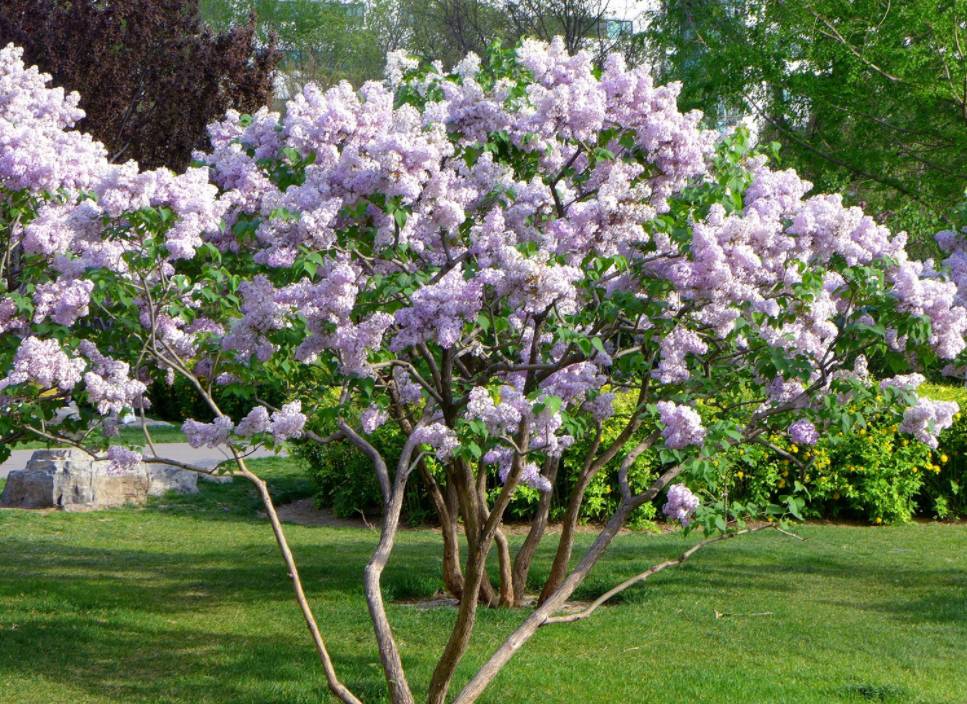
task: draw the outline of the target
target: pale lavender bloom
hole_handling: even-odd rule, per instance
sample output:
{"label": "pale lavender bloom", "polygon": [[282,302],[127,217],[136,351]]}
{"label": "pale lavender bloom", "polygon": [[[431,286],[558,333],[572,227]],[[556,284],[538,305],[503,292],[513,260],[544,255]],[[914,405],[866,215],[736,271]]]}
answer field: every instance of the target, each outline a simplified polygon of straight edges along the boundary
{"label": "pale lavender bloom", "polygon": [[64,188],[73,192],[91,187],[107,164],[105,148],[88,135],[70,130],[85,114],[78,106],[80,98],[76,92],[66,94],[63,88],[48,88],[51,77],[38,71],[36,67],[27,68],[22,61],[23,50],[9,43],[0,53],[0,183],[12,192],[27,189],[36,195]]}
{"label": "pale lavender bloom", "polygon": [[284,405],[280,410],[272,412],[270,432],[276,442],[282,442],[291,438],[301,437],[307,418],[302,412],[302,402],[298,400]]}
{"label": "pale lavender bloom", "polygon": [[665,426],[661,433],[667,447],[674,449],[682,449],[691,445],[699,446],[703,443],[706,433],[699,415],[694,409],[668,401],[662,401],[657,404],[661,422]]}
{"label": "pale lavender bloom", "polygon": [[390,347],[395,352],[431,340],[446,349],[453,347],[459,340],[465,323],[475,320],[481,308],[482,288],[479,282],[472,280],[464,280],[462,266],[456,266],[436,284],[424,286],[411,296],[413,306],[395,312],[395,321],[401,331],[392,341]]}
{"label": "pale lavender bloom", "polygon": [[[270,414],[263,406],[256,406],[242,419],[234,430],[235,435],[241,437],[251,437],[258,434],[265,433],[271,434],[276,442],[282,442],[288,439],[301,436],[307,419],[305,415],[301,413],[301,401],[295,401]],[[217,432],[207,430],[203,432]]]}
{"label": "pale lavender bloom", "polygon": [[[483,461],[488,464],[496,464],[498,468],[498,475],[502,483],[506,483],[513,465],[514,453],[509,447],[497,447],[487,452],[483,457]],[[553,488],[549,480],[541,474],[541,470],[536,463],[524,463],[519,479],[520,483],[541,491],[549,491]]]}
{"label": "pale lavender bloom", "polygon": [[675,484],[669,488],[667,495],[667,501],[663,509],[663,513],[671,520],[678,520],[683,527],[689,525],[692,516],[700,504],[699,500],[684,484]]}
{"label": "pale lavender bloom", "polygon": [[942,359],[953,359],[967,347],[964,336],[967,331],[967,311],[957,304],[958,289],[956,283],[923,277],[924,266],[921,262],[906,261],[892,274],[893,284],[893,292],[899,299],[899,310],[914,315],[925,315],[930,319],[931,327],[930,344]]}
{"label": "pale lavender bloom", "polygon": [[110,446],[107,453],[109,461],[108,470],[108,474],[118,475],[135,470],[142,461],[142,455],[137,452],[121,446]]}
{"label": "pale lavender bloom", "polygon": [[912,434],[919,440],[934,449],[938,447],[938,436],[940,432],[953,424],[953,416],[959,412],[959,405],[954,402],[935,401],[925,398],[918,398],[916,405],[905,410],[903,420],[898,427],[900,432]]}
{"label": "pale lavender bloom", "polygon": [[374,406],[370,406],[362,411],[360,415],[360,420],[363,431],[368,434],[372,433],[389,419],[389,415],[387,411]]}
{"label": "pale lavender bloom", "polygon": [[119,414],[126,409],[137,409],[142,407],[147,386],[143,382],[130,378],[130,367],[127,363],[102,355],[91,341],[83,340],[79,346],[79,351],[92,362],[93,369],[84,374],[84,381],[89,401],[97,406],[100,415]]}
{"label": "pale lavender bloom", "polygon": [[268,432],[270,425],[270,420],[268,410],[262,406],[256,406],[240,421],[234,431],[237,436],[244,437],[251,437],[260,433]]}
{"label": "pale lavender bloom", "polygon": [[12,385],[28,382],[34,382],[43,389],[57,388],[65,392],[72,390],[82,379],[82,374],[87,365],[83,359],[73,358],[65,353],[56,339],[43,340],[32,336],[22,341],[13,359],[13,369],[7,378],[0,380],[0,391]]}
{"label": "pale lavender bloom", "polygon": [[495,404],[488,390],[481,387],[477,387],[471,390],[466,413],[468,417],[483,420],[491,434],[513,434],[517,432],[523,415],[519,409],[508,403]]}
{"label": "pale lavender bloom", "polygon": [[393,368],[393,376],[397,389],[399,402],[405,404],[419,403],[422,399],[422,387],[417,383],[411,379],[410,375],[405,368],[398,366]]}
{"label": "pale lavender bloom", "polygon": [[401,84],[406,73],[419,67],[419,60],[409,56],[406,51],[401,49],[387,53],[387,60],[385,70],[386,77],[391,86],[395,87]]}
{"label": "pale lavender bloom", "polygon": [[541,388],[546,394],[556,396],[562,399],[562,403],[566,406],[573,402],[584,399],[589,391],[598,390],[607,381],[607,377],[599,372],[597,366],[590,362],[581,362],[568,366],[550,376],[541,384]]}
{"label": "pale lavender bloom", "polygon": [[2,297],[0,300],[0,334],[13,330],[17,330],[26,327],[28,323],[24,318],[18,315],[18,307],[15,301],[8,298]]}
{"label": "pale lavender bloom", "polygon": [[432,423],[432,424],[416,428],[413,432],[416,442],[429,445],[436,450],[436,455],[442,462],[450,459],[453,451],[459,444],[457,437],[453,430],[440,423]]}
{"label": "pale lavender bloom", "polygon": [[602,422],[610,418],[614,415],[614,404],[615,394],[610,392],[605,393],[599,393],[594,400],[584,402],[582,409],[589,413],[597,421]]}
{"label": "pale lavender bloom", "polygon": [[882,380],[879,385],[880,390],[883,391],[890,387],[909,391],[915,391],[920,385],[926,381],[925,377],[921,374],[917,373],[913,373],[908,375],[898,375],[892,378]]}
{"label": "pale lavender bloom", "polygon": [[182,432],[187,436],[190,445],[194,448],[199,448],[203,446],[214,448],[220,445],[227,445],[234,426],[230,418],[226,416],[219,416],[211,423],[201,423],[192,419],[186,420],[181,427]]}
{"label": "pale lavender bloom", "polygon": [[39,323],[49,316],[55,322],[67,326],[72,326],[77,319],[88,315],[91,296],[95,284],[89,280],[66,280],[62,278],[55,282],[41,284],[37,286],[33,298],[35,306],[34,311],[34,322]]}
{"label": "pale lavender bloom", "polygon": [[696,332],[679,325],[661,341],[661,360],[657,369],[651,373],[653,377],[666,384],[683,382],[688,380],[690,376],[686,363],[687,354],[700,355],[708,352],[708,346],[699,336]]}
{"label": "pale lavender bloom", "polygon": [[794,443],[806,445],[815,445],[819,439],[819,434],[813,423],[805,419],[801,419],[790,425],[788,430],[791,439]]}

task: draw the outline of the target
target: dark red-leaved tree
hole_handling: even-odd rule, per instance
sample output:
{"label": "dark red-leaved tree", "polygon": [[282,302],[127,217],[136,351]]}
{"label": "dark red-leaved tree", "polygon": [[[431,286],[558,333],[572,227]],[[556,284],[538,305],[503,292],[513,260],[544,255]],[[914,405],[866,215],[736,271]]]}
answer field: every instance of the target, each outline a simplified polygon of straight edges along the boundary
{"label": "dark red-leaved tree", "polygon": [[205,126],[230,108],[249,113],[269,101],[278,53],[274,46],[258,46],[255,39],[254,14],[248,24],[216,35],[199,20],[198,0],[0,0],[0,44],[14,43],[24,48],[27,65],[36,65],[53,76],[53,84],[82,94],[81,106],[88,116],[78,125],[106,145],[114,162],[136,159],[144,169],[166,166],[179,171],[189,165],[192,151],[206,142]]}

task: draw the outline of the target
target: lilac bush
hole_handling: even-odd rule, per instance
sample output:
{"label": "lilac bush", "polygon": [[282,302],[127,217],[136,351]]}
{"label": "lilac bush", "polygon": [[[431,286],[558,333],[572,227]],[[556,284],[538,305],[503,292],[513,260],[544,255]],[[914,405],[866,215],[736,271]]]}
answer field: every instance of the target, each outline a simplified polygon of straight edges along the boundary
{"label": "lilac bush", "polygon": [[[746,533],[744,520],[798,517],[803,498],[791,490],[779,504],[730,504],[723,496],[730,448],[756,444],[782,454],[804,473],[814,460],[779,448],[778,438],[804,445],[877,414],[931,446],[958,408],[916,397],[917,370],[940,359],[953,370],[965,368],[964,248],[957,234],[942,236],[951,258],[939,265],[909,259],[904,238],[837,196],[817,195],[793,171],[775,171],[737,135],[720,140],[675,105],[680,86],[656,86],[647,70],[611,55],[599,73],[587,54],[568,55],[561,42],[524,41],[517,49],[468,58],[451,70],[392,55],[387,83],[304,89],[285,113],[230,114],[210,129],[212,145],[184,175],[107,162],[103,149],[70,129],[81,116],[75,98],[54,90],[9,47],[0,53],[0,171],[6,244],[0,300],[0,434],[5,442],[36,436],[87,447],[122,472],[142,459],[207,471],[158,456],[146,427],[143,448],[106,448],[116,414],[129,409],[144,417],[149,381],[185,377],[212,409],[212,423],[188,419],[182,427],[193,447],[221,447],[260,492],[333,693],[343,702],[360,702],[339,679],[311,611],[265,483],[245,465],[252,449],[294,440],[350,443],[371,461],[385,502],[380,542],[362,578],[390,698],[393,704],[415,702],[383,601],[379,578],[393,550],[407,483],[415,471],[433,499],[443,530],[445,583],[460,601],[454,629],[428,685],[427,702],[442,703],[470,639],[479,605],[520,606],[534,553],[547,527],[552,489],[564,454],[582,452],[552,567],[536,607],[452,701],[473,702],[523,643],[555,617],[636,509],[668,492],[665,515],[716,540]],[[600,471],[617,471],[622,502],[573,569],[574,536],[586,488]],[[541,495],[529,533],[514,555],[502,528],[507,506],[522,485]],[[395,468],[368,438],[383,424],[394,423],[407,439]],[[660,465],[644,490],[629,482],[629,470],[646,450],[657,451]],[[215,403],[214,388],[252,400],[252,409],[236,423]],[[904,374],[875,386],[866,368],[869,354]],[[52,429],[43,421],[65,400],[78,401],[79,415]],[[257,398],[263,387],[283,389],[290,402],[275,409]],[[492,584],[485,565],[495,545],[500,583]]]}

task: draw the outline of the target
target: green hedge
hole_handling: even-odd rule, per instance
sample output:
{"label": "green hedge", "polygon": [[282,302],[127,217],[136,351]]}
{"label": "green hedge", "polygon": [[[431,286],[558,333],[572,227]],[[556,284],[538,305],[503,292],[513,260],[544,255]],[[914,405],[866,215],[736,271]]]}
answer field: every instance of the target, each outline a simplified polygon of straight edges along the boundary
{"label": "green hedge", "polygon": [[[148,397],[151,401],[150,413],[153,417],[180,425],[185,420],[190,418],[203,422],[211,422],[215,415],[188,380],[178,375],[173,384],[156,381],[149,386]],[[237,386],[241,388],[229,388],[217,387],[213,388],[213,396],[220,409],[237,422],[256,406],[254,389]],[[259,397],[274,406],[281,406],[286,400],[285,395],[271,389],[260,390]]]}
{"label": "green hedge", "polygon": [[[808,495],[807,514],[814,517],[859,519],[877,523],[903,522],[915,516],[945,519],[965,517],[967,509],[963,488],[967,479],[967,418],[958,414],[952,427],[941,433],[936,451],[874,417],[867,427],[846,435],[836,432],[837,437],[826,436],[813,448],[797,447],[777,441],[779,445],[801,457],[815,460],[807,473],[795,470],[789,461],[766,449],[734,450],[721,456],[721,461],[728,463],[730,492],[739,500],[773,500],[795,488],[796,481]],[[956,401],[967,411],[967,389],[925,383],[919,390],[920,394],[934,399]]]}

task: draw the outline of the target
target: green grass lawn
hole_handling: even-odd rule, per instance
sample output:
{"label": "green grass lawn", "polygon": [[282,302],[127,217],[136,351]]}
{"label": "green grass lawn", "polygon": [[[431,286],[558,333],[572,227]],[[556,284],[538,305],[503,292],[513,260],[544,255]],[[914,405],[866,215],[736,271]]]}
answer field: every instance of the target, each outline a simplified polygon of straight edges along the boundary
{"label": "green grass lawn", "polygon": [[[919,702],[941,704],[967,702],[967,527],[931,524],[879,528],[803,527],[804,543],[776,534],[761,534],[714,546],[677,571],[666,571],[584,623],[544,628],[515,658],[480,701],[496,704],[577,702],[584,704],[711,702],[722,703]],[[255,515],[259,505],[240,479],[232,486],[203,485],[200,496],[158,499],[150,507],[79,514],[0,511],[0,703],[52,703],[288,704],[332,702],[266,522]],[[291,526],[286,529],[340,676],[368,702],[383,701],[383,683],[362,594],[361,571],[378,537],[368,530]],[[452,609],[419,610],[398,604],[389,608],[414,690],[423,692],[454,617]],[[384,580],[387,598],[429,597],[441,587],[439,537],[430,530],[404,531]],[[680,535],[629,534],[619,537],[603,564],[576,597],[585,599],[685,547]],[[520,612],[483,610],[471,650],[456,676],[459,688],[523,616]],[[268,459],[251,463],[270,478],[278,501],[306,495],[310,485],[287,459]],[[553,539],[544,544],[535,573],[547,570]]]}
{"label": "green grass lawn", "polygon": [[[182,443],[187,442],[186,437],[177,425],[170,426],[158,426],[149,429],[153,443]],[[119,436],[112,439],[111,444],[126,444],[145,445],[145,439],[140,426],[126,426],[119,429]],[[11,446],[11,449],[40,449],[57,446],[42,440],[32,440]],[[97,437],[101,437],[99,429]]]}

